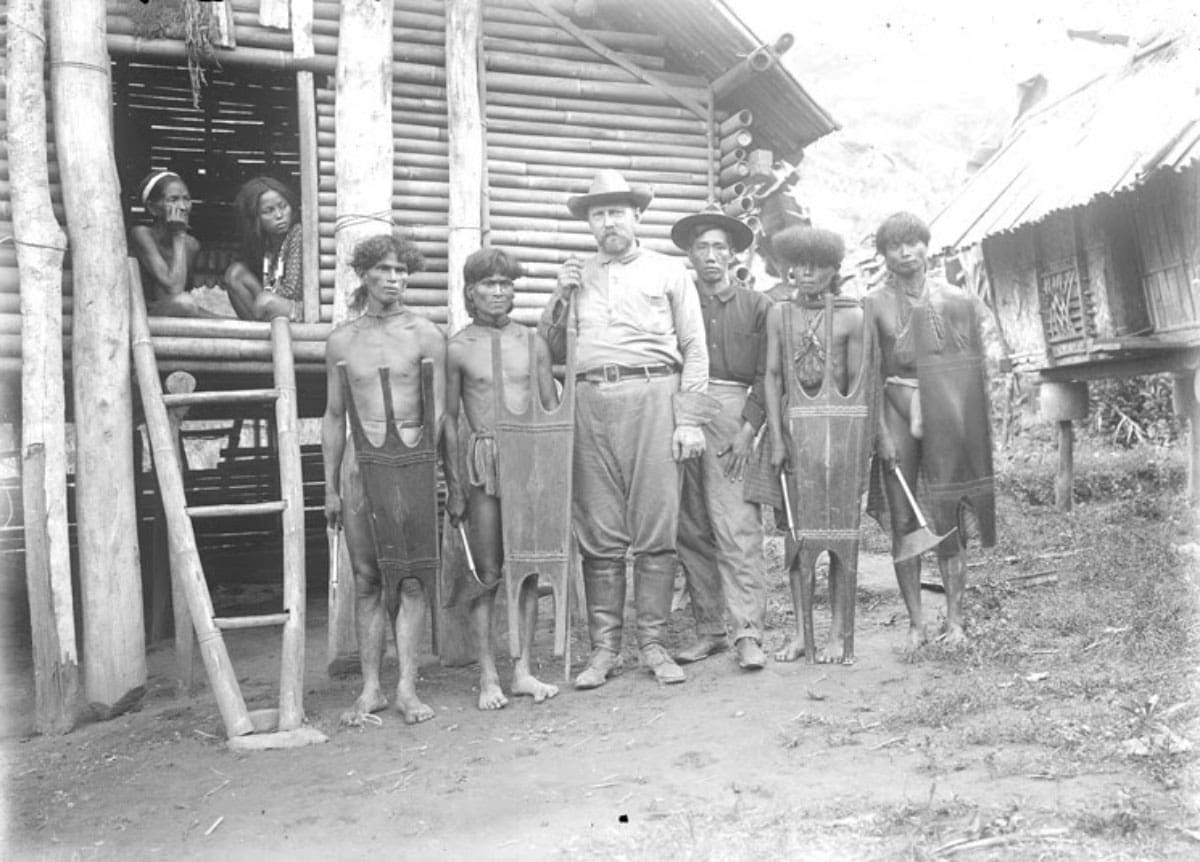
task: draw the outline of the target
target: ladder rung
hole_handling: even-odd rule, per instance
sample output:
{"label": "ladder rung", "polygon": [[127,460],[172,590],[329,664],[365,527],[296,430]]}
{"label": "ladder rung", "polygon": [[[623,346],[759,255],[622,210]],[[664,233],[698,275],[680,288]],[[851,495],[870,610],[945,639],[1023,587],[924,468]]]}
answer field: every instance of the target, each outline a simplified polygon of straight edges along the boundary
{"label": "ladder rung", "polygon": [[235,504],[224,504],[197,506],[190,506],[186,508],[187,514],[194,518],[212,518],[241,515],[251,516],[278,513],[283,511],[286,507],[285,501],[278,500],[253,503]]}
{"label": "ladder rung", "polygon": [[162,396],[163,403],[169,408],[194,405],[219,404],[252,403],[271,401],[279,398],[279,390],[274,388],[268,389],[258,389],[196,392],[184,393],[167,393]]}
{"label": "ladder rung", "polygon": [[213,617],[213,623],[222,630],[261,627],[275,625],[281,625],[289,621],[290,613],[284,613],[237,617]]}

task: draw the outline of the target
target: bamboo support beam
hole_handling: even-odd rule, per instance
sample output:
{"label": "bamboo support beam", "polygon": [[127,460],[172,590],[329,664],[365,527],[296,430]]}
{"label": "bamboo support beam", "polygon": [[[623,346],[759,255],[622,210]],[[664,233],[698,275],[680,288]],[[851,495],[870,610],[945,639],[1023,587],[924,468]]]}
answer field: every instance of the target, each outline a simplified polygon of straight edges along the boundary
{"label": "bamboo support beam", "polygon": [[129,356],[129,298],[126,249],[111,128],[110,58],[104,48],[104,4],[53,0],[49,5],[52,99],[56,143],[73,264],[76,305],[89,311],[74,320],[71,350],[76,438],[76,513],[83,620],[83,656],[86,697],[108,717],[136,705],[145,691],[146,667],[134,483],[131,375]]}
{"label": "bamboo support beam", "polygon": [[285,506],[282,515],[283,571],[283,597],[286,616],[281,653],[279,731],[289,731],[300,727],[304,720],[303,697],[304,689],[306,590],[305,527],[303,480],[297,412],[297,397],[292,345],[287,318],[277,317],[271,322],[275,390],[280,394],[276,402],[276,429],[281,491]]}

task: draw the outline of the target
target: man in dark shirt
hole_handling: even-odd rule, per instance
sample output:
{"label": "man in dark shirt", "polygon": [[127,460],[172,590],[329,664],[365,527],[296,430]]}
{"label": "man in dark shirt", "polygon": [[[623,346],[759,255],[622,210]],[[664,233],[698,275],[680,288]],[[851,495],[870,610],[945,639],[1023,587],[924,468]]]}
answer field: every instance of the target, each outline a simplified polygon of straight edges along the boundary
{"label": "man in dark shirt", "polygon": [[677,662],[696,661],[729,648],[724,618],[727,611],[740,667],[760,669],[766,660],[761,645],[765,611],[765,565],[760,507],[744,500],[743,475],[753,449],[754,439],[765,418],[763,394],[766,320],[771,303],[763,294],[731,284],[728,272],[733,255],[749,247],[753,234],[744,224],[713,207],[679,220],[672,229],[673,243],[688,253],[694,272],[708,346],[709,395],[721,402],[721,413],[704,426],[707,447],[700,457],[684,463],[677,546],[684,566],[697,629],[696,642],[676,655]]}

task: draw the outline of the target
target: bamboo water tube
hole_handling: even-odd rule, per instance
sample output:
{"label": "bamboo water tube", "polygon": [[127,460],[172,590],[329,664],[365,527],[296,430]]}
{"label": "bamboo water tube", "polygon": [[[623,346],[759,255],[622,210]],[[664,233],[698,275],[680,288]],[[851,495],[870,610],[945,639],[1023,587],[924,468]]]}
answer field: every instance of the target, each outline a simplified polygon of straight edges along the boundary
{"label": "bamboo water tube", "polygon": [[753,113],[749,110],[740,110],[733,113],[718,125],[718,135],[723,138],[734,134],[743,129],[749,129],[753,123]]}

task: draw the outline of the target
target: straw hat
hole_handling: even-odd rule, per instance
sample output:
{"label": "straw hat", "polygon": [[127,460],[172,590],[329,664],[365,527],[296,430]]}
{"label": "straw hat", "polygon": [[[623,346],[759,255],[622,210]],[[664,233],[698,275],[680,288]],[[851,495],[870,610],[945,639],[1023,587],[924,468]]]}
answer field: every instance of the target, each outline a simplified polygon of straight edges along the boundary
{"label": "straw hat", "polygon": [[583,195],[572,196],[567,199],[567,207],[574,217],[586,220],[589,207],[620,202],[628,203],[640,210],[644,210],[652,200],[654,194],[650,189],[640,186],[631,187],[622,175],[614,169],[604,169],[597,172],[587,193]]}
{"label": "straw hat", "polygon": [[675,223],[671,231],[671,238],[675,245],[685,252],[689,251],[695,229],[701,226],[709,226],[727,231],[734,253],[740,253],[749,247],[753,240],[753,232],[745,223],[724,213],[716,203],[709,203],[701,212],[684,217]]}

